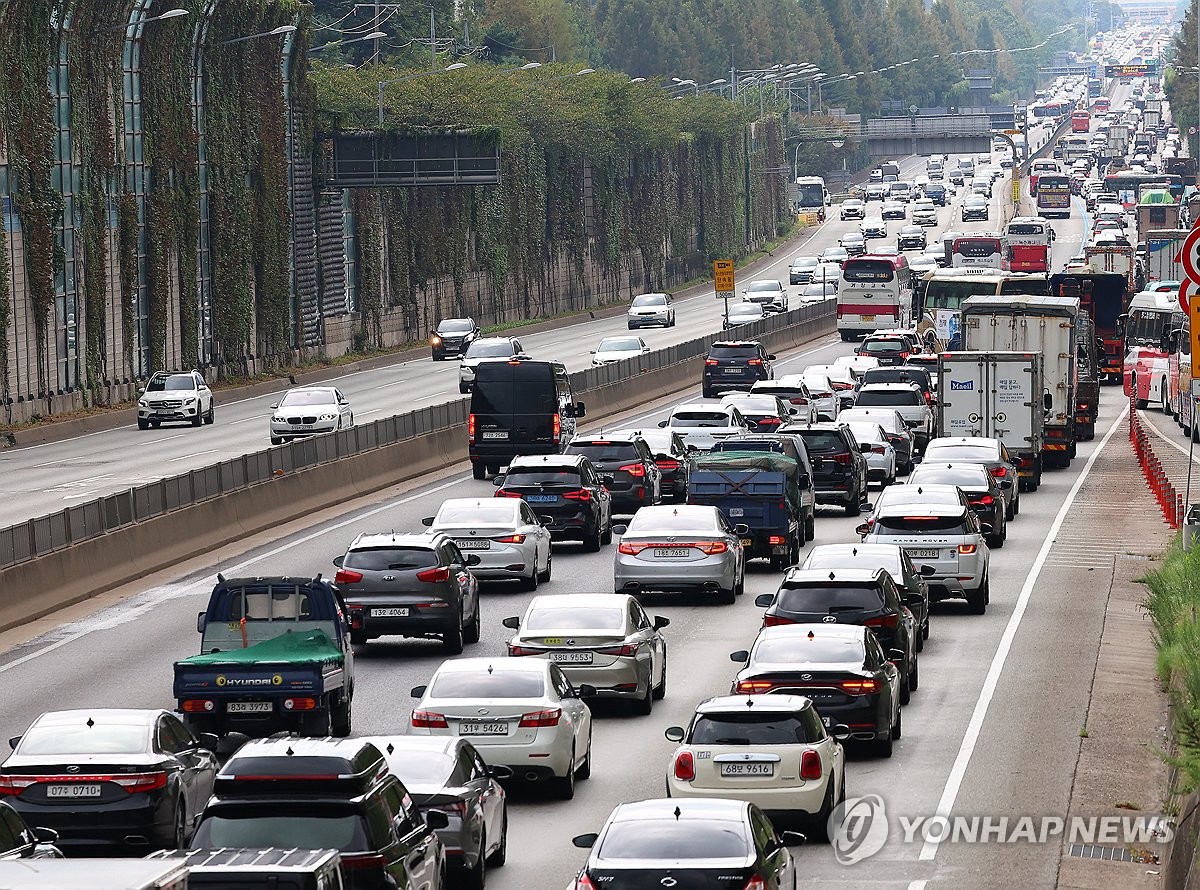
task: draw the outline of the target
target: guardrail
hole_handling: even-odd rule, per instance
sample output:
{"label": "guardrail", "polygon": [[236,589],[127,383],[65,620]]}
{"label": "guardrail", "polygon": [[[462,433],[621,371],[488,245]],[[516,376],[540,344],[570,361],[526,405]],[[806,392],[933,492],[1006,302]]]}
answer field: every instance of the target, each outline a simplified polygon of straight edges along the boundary
{"label": "guardrail", "polygon": [[[218,498],[226,497],[286,477],[402,443],[415,442],[448,430],[465,429],[470,400],[461,399],[406,412],[340,431],[298,440],[159,480],[0,529],[0,569],[10,568]],[[573,388],[583,399],[603,393],[600,402],[589,404],[589,416],[638,404],[653,396],[648,389],[628,386],[640,380],[651,382],[656,374],[664,377],[656,387],[685,385],[680,366],[705,355],[712,341],[734,337],[762,340],[770,346],[785,341],[785,335],[812,332],[833,318],[833,300],[808,305],[738,328],[733,334],[713,333],[642,356],[570,374]],[[410,466],[399,460],[394,472],[375,488],[414,477]],[[296,516],[310,508],[298,505]],[[451,454],[444,461],[445,465],[457,460]],[[180,528],[180,534],[191,535],[193,530]],[[676,374],[662,374],[674,367]]]}

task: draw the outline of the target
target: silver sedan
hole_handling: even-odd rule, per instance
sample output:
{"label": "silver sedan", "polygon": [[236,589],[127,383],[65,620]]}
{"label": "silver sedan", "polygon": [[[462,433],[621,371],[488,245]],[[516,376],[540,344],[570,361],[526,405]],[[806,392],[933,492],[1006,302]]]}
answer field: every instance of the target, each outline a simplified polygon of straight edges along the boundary
{"label": "silver sedan", "polygon": [[868,480],[880,482],[883,488],[896,482],[897,470],[897,458],[895,448],[889,440],[886,432],[878,422],[851,421],[848,425],[857,442],[861,445],[866,444],[870,446],[870,452],[864,452],[868,467]]}
{"label": "silver sedan", "polygon": [[648,590],[671,591],[701,591],[715,594],[720,603],[731,604],[744,589],[745,560],[741,537],[749,532],[745,526],[731,527],[717,507],[696,505],[645,506],[635,514],[628,527],[614,527],[614,531],[624,536],[615,555],[614,588],[617,593],[635,593]]}
{"label": "silver sedan", "polygon": [[480,561],[471,570],[479,580],[518,580],[522,589],[535,590],[539,583],[550,581],[552,569],[551,534],[541,523],[528,504],[521,499],[460,498],[444,501],[436,516],[422,520],[432,533],[441,533],[453,539],[461,552],[478,556]]}
{"label": "silver sedan", "polygon": [[630,699],[637,714],[650,714],[654,700],[665,697],[667,670],[667,643],[660,631],[671,622],[663,616],[649,617],[636,599],[628,594],[562,594],[537,596],[531,601],[523,617],[504,618],[503,625],[517,631],[508,644],[509,655],[544,657],[557,664],[573,685],[589,684],[595,688],[599,697]]}

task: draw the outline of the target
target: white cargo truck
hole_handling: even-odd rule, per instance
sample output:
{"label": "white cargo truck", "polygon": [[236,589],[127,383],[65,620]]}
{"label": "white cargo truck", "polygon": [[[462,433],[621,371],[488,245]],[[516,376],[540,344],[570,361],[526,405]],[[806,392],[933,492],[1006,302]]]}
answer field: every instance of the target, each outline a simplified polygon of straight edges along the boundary
{"label": "white cargo truck", "polygon": [[1041,354],[1036,352],[976,352],[943,352],[939,358],[938,427],[942,436],[977,436],[1000,439],[1019,463],[1020,486],[1023,491],[1035,491],[1040,486],[1044,438],[1045,402]]}
{"label": "white cargo truck", "polygon": [[999,352],[1037,352],[1042,354],[1043,392],[1045,415],[1041,465],[1067,467],[1075,456],[1077,440],[1076,423],[1077,369],[1076,319],[1081,309],[1078,297],[1057,297],[1014,294],[975,296],[964,301],[961,308],[964,349],[968,351]]}
{"label": "white cargo truck", "polygon": [[1145,267],[1147,283],[1161,281],[1180,281],[1185,277],[1182,265],[1178,258],[1184,241],[1190,231],[1186,229],[1160,229],[1147,234],[1145,239],[1146,247]]}

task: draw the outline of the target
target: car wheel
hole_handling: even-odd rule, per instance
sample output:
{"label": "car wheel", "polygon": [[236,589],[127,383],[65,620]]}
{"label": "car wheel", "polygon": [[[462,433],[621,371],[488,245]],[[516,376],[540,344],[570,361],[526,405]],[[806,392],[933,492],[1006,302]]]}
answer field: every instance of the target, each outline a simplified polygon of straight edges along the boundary
{"label": "car wheel", "polygon": [[204,421],[204,417],[201,413],[197,413],[196,416],[191,419],[191,424],[193,427],[197,427],[201,426]]}
{"label": "car wheel", "polygon": [[664,653],[660,683],[654,687],[654,698],[661,701],[665,698],[667,686],[667,657],[664,649]]}
{"label": "car wheel", "polygon": [[204,424],[211,425],[215,423],[215,402],[211,402],[210,405],[209,410],[205,416],[204,420]]}
{"label": "car wheel", "polygon": [[921,637],[922,635],[922,641],[929,639],[930,634],[930,622],[927,616],[922,629]]}
{"label": "car wheel", "polygon": [[477,461],[472,463],[472,475],[475,480],[484,480],[486,477],[486,465],[481,462]]}
{"label": "car wheel", "polygon": [[351,700],[344,695],[332,708],[331,717],[331,729],[333,737],[344,738],[350,736],[352,729],[352,711]]}
{"label": "car wheel", "polygon": [[848,516],[857,516],[861,514],[861,498],[857,496],[852,496],[851,501],[845,505],[845,514]]}
{"label": "car wheel", "polygon": [[469,890],[483,890],[486,886],[487,873],[486,850],[486,833],[483,831],[474,867],[465,872],[463,884]]}
{"label": "car wheel", "polygon": [[611,515],[601,536],[600,541],[601,545],[611,545],[613,532],[612,531],[612,522]]}
{"label": "car wheel", "polygon": [[828,843],[830,839],[829,834],[829,820],[835,806],[834,784],[833,777],[829,777],[825,797],[819,810],[812,818],[811,836],[819,843]]}
{"label": "car wheel", "polygon": [[583,763],[579,764],[579,769],[575,770],[575,777],[582,782],[592,777],[592,732],[589,728],[588,733],[588,740],[587,753],[583,755]]}
{"label": "car wheel", "polygon": [[368,641],[368,637],[366,633],[362,631],[351,631],[350,635],[351,645],[365,645]]}
{"label": "car wheel", "polygon": [[1013,518],[1020,514],[1020,500],[1019,495],[1014,499],[1013,504]]}
{"label": "car wheel", "polygon": [[907,673],[901,680],[900,686],[899,699],[901,705],[907,705],[910,701],[911,696],[910,677]]}
{"label": "car wheel", "polygon": [[653,663],[646,677],[645,694],[641,698],[637,699],[633,702],[632,710],[635,715],[646,716],[652,713],[654,697],[653,692]]}
{"label": "car wheel", "polygon": [[632,323],[628,323],[627,326],[628,330],[633,330],[636,328],[635,327]]}
{"label": "car wheel", "polygon": [[1006,522],[1014,519],[1016,515],[1015,501],[1006,508],[1005,514],[1005,518]]}
{"label": "car wheel", "polygon": [[912,670],[909,681],[909,686],[911,691],[917,691],[919,688],[919,659],[913,659]]}
{"label": "car wheel", "polygon": [[923,626],[917,628],[915,642],[915,651],[919,653],[923,651],[924,647],[924,630]]}
{"label": "car wheel", "polygon": [[556,777],[552,780],[554,785],[553,790],[556,797],[562,800],[570,800],[574,798],[575,794],[576,772],[574,764],[574,748],[571,754],[570,762],[568,766],[566,775],[562,777]]}
{"label": "car wheel", "polygon": [[187,830],[186,805],[185,799],[181,796],[175,801],[175,813],[173,830],[168,849],[181,850],[186,848],[189,839]]}
{"label": "car wheel", "polygon": [[994,534],[986,536],[986,538],[989,548],[994,549],[999,549],[1003,547],[1005,540],[1003,534]]}
{"label": "car wheel", "polygon": [[985,614],[987,605],[988,595],[986,588],[987,581],[976,590],[967,592],[967,600],[970,613],[978,615]]}
{"label": "car wheel", "polygon": [[890,735],[893,740],[899,740],[902,736],[902,718],[903,710],[897,709],[896,720],[891,729]]}
{"label": "car wheel", "polygon": [[531,568],[530,577],[520,579],[519,588],[524,591],[537,591],[540,579],[540,574],[537,569],[535,556],[535,563]]}
{"label": "car wheel", "polygon": [[815,540],[815,515],[810,514],[805,521],[805,534],[807,541],[811,542],[811,541]]}
{"label": "car wheel", "polygon": [[602,532],[598,526],[595,531],[591,533],[586,533],[583,542],[585,551],[590,552],[598,552],[601,548]]}
{"label": "car wheel", "polygon": [[282,444],[283,440],[281,437],[272,436],[270,439],[271,444],[276,446]]}
{"label": "car wheel", "polygon": [[149,421],[141,418],[138,418],[137,423],[138,429],[144,431],[149,429],[150,425]]}
{"label": "car wheel", "polygon": [[488,858],[488,864],[493,867],[500,867],[504,865],[506,861],[507,851],[507,832],[508,828],[507,813],[506,808],[502,820],[500,842],[496,849]]}
{"label": "car wheel", "polygon": [[442,636],[444,649],[447,654],[456,655],[463,653],[464,643],[464,635],[461,623],[456,622],[456,626],[453,630],[445,632]]}
{"label": "car wheel", "polygon": [[893,757],[894,745],[893,735],[890,728],[882,738],[877,738],[875,742],[875,752],[879,757],[887,759]]}
{"label": "car wheel", "polygon": [[1135,403],[1138,410],[1145,409],[1148,405],[1150,400],[1146,399],[1137,399]]}
{"label": "car wheel", "polygon": [[479,642],[481,634],[481,609],[477,598],[475,613],[473,619],[464,632],[463,638],[465,643],[475,644]]}
{"label": "car wheel", "polygon": [[549,582],[551,580],[552,572],[552,552],[548,551],[547,553],[545,570],[539,574],[539,581],[543,583]]}
{"label": "car wheel", "polygon": [[716,600],[718,604],[725,605],[731,605],[736,602],[737,590],[737,583],[735,579],[734,585],[729,588],[718,588]]}
{"label": "car wheel", "polygon": [[702,397],[707,399],[714,398],[714,393],[710,388],[706,387],[702,387]]}

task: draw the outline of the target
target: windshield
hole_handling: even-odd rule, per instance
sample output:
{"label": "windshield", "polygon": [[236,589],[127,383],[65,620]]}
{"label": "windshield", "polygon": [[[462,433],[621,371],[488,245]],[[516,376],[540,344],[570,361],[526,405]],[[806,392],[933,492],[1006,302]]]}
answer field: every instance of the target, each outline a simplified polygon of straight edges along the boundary
{"label": "windshield", "polygon": [[388,768],[398,776],[406,786],[426,784],[445,785],[454,769],[455,761],[453,756],[437,751],[415,750],[406,750],[402,748],[388,758]]}
{"label": "windshield", "polygon": [[793,258],[791,264],[793,267],[802,269],[815,267],[819,262],[819,258],[812,256],[802,256]]}
{"label": "windshield", "polygon": [[789,745],[818,740],[809,738],[804,723],[795,713],[714,713],[699,715],[693,725],[689,745]]}
{"label": "windshield", "polygon": [[924,302],[926,308],[960,310],[963,301],[972,296],[995,294],[997,290],[997,282],[991,278],[975,279],[939,279],[935,277],[926,286]]}
{"label": "windshield", "polygon": [[580,475],[576,470],[558,469],[549,469],[543,470],[522,468],[518,467],[510,470],[504,478],[505,487],[516,486],[560,485],[578,488],[582,487],[582,480]]}
{"label": "windshield", "polygon": [[635,338],[619,338],[617,339],[609,339],[602,341],[598,348],[598,352],[625,351],[641,351],[641,342]]}
{"label": "windshield", "polygon": [[751,854],[741,823],[729,821],[676,820],[665,818],[659,820],[612,822],[604,836],[598,857],[605,860],[659,859],[664,860],[711,859],[744,859]]}
{"label": "windshield", "polygon": [[442,321],[438,326],[437,333],[460,333],[469,332],[474,329],[474,323],[468,319],[450,319]]}
{"label": "windshield", "polygon": [[866,352],[872,354],[887,354],[898,353],[906,351],[906,344],[901,341],[888,340],[884,341],[872,341],[868,340],[863,344],[862,349]]}
{"label": "windshield", "polygon": [[819,586],[808,586],[792,588],[786,586],[780,589],[776,597],[776,607],[791,612],[813,612],[834,614],[840,612],[858,610],[877,610],[883,605],[880,590],[872,586],[847,586],[832,584]]}
{"label": "windshield", "polygon": [[675,427],[690,428],[719,428],[731,426],[730,416],[723,412],[701,411],[693,411],[691,412],[677,412],[672,416],[671,425]]}
{"label": "windshield", "polygon": [[886,261],[858,260],[849,260],[841,273],[846,281],[863,282],[889,282],[895,279],[895,272],[893,263]]}
{"label": "windshield", "polygon": [[151,378],[146,387],[146,392],[179,391],[195,390],[195,381],[191,374],[178,374],[167,376],[156,376]]}
{"label": "windshield", "polygon": [[544,694],[544,681],[542,673],[525,670],[508,670],[488,673],[482,672],[448,671],[437,676],[428,693],[431,698],[494,698],[498,699],[519,698],[541,698]]}
{"label": "windshield", "polygon": [[671,533],[672,532],[697,532],[712,533],[717,530],[715,514],[706,510],[689,510],[681,510],[640,512],[635,514],[628,527],[627,535]]}
{"label": "windshield", "polygon": [[525,619],[521,628],[523,632],[554,630],[598,629],[616,631],[623,630],[625,610],[622,603],[620,608],[593,606],[558,606],[533,609]]}
{"label": "windshield", "polygon": [[631,303],[632,307],[666,306],[667,302],[666,296],[661,294],[646,294],[635,297]]}
{"label": "windshield", "polygon": [[796,183],[797,205],[802,208],[815,208],[824,206],[825,189],[822,183]]}
{"label": "windshield", "polygon": [[191,842],[195,849],[206,849],[228,847],[245,848],[326,849],[335,848],[347,853],[369,850],[366,831],[361,818],[355,814],[332,815],[288,815],[273,813],[222,814],[212,814],[203,820]]}
{"label": "windshield", "polygon": [[506,357],[514,354],[514,349],[509,341],[494,341],[488,342],[476,340],[468,349],[465,358],[494,357]]}
{"label": "windshield", "polygon": [[748,285],[747,292],[778,292],[782,289],[777,281],[770,280],[768,281],[753,281]]}
{"label": "windshield", "polygon": [[1158,346],[1164,329],[1170,318],[1170,313],[1155,310],[1135,309],[1130,312],[1126,330],[1126,336],[1127,342],[1153,346]]}
{"label": "windshield", "polygon": [[31,728],[22,736],[17,751],[22,755],[101,755],[138,754],[146,751],[149,731],[146,725],[96,723],[90,727],[81,722],[79,726],[65,726],[60,724],[36,726]]}
{"label": "windshield", "polygon": [[288,392],[280,402],[280,407],[293,407],[337,404],[337,398],[332,392],[319,390],[294,390]]}

